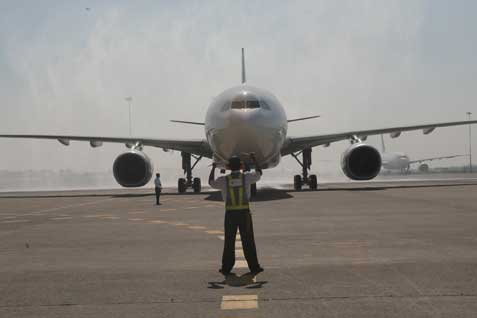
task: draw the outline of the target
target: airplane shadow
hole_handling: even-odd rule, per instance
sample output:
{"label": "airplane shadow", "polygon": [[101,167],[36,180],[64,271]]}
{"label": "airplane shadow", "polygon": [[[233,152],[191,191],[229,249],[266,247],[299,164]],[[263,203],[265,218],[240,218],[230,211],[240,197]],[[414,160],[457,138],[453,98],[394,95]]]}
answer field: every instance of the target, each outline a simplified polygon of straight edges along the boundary
{"label": "airplane shadow", "polygon": [[254,289],[263,288],[261,287],[269,282],[267,281],[256,281],[256,276],[250,273],[248,273],[238,276],[234,273],[230,273],[232,274],[226,276],[224,281],[216,282],[208,282],[208,289],[223,289],[227,286],[234,287],[244,287],[248,289]]}

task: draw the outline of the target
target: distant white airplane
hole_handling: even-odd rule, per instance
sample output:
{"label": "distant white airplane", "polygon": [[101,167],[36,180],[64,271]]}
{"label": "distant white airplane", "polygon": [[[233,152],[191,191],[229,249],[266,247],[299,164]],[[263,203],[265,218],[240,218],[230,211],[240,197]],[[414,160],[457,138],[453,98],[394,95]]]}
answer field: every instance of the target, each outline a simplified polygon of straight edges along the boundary
{"label": "distant white airplane", "polygon": [[[424,134],[428,134],[438,127],[455,126],[477,123],[477,121],[463,121],[363,130],[357,130],[301,137],[287,137],[288,123],[314,118],[319,116],[291,119],[287,119],[284,108],[273,94],[265,90],[246,84],[244,53],[242,48],[242,84],[226,90],[213,99],[208,109],[204,122],[174,121],[186,124],[201,125],[205,127],[205,138],[194,140],[181,140],[134,137],[115,137],[33,134],[4,134],[0,137],[13,138],[56,139],[63,145],[69,145],[71,140],[88,141],[92,147],[99,147],[104,142],[123,143],[130,149],[117,157],[113,164],[113,173],[117,182],[123,187],[138,187],[146,185],[152,177],[153,169],[151,161],[143,151],[143,146],[149,146],[180,151],[182,156],[182,165],[186,178],[178,178],[178,192],[183,193],[191,186],[196,193],[201,191],[201,179],[192,177],[192,172],[198,161],[203,157],[210,158],[221,168],[227,168],[228,159],[236,155],[240,156],[246,166],[253,166],[248,154],[254,153],[261,168],[266,169],[277,166],[282,156],[292,155],[302,167],[302,173],[294,176],[294,189],[301,190],[303,185],[308,185],[312,189],[317,189],[317,176],[307,174],[311,168],[312,148],[320,145],[328,147],[331,143],[348,139],[352,145],[342,154],[341,164],[344,174],[354,180],[371,180],[381,171],[382,160],[380,152],[370,145],[363,143],[367,136],[388,133],[398,136],[403,131],[422,130]],[[195,161],[192,165],[192,157]]]}
{"label": "distant white airplane", "polygon": [[404,173],[408,173],[412,164],[420,163],[419,170],[423,172],[428,171],[429,167],[427,164],[422,164],[423,162],[461,157],[465,156],[467,155],[455,155],[435,157],[426,158],[414,160],[410,160],[409,156],[407,154],[400,152],[386,152],[386,149],[383,135],[381,135],[382,151],[381,150],[382,164],[382,168],[389,170],[398,170]]}

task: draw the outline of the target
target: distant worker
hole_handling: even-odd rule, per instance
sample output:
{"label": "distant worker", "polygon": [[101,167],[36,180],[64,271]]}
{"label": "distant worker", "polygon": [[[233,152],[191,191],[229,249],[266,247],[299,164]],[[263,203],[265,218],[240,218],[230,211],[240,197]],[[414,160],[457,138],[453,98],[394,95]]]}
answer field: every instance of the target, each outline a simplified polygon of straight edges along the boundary
{"label": "distant worker", "polygon": [[225,234],[223,255],[222,260],[222,266],[219,272],[226,276],[230,274],[235,262],[235,244],[237,229],[238,228],[240,233],[244,254],[251,274],[256,275],[264,270],[258,261],[254,237],[254,235],[249,203],[251,184],[256,183],[260,179],[262,172],[257,165],[255,155],[250,155],[255,167],[255,172],[251,173],[243,173],[240,171],[241,167],[241,161],[239,157],[233,157],[229,159],[229,167],[231,170],[231,174],[219,177],[215,180],[215,172],[216,164],[213,163],[209,178],[209,186],[222,190],[222,197],[225,203],[225,211],[224,230]]}
{"label": "distant worker", "polygon": [[160,196],[162,189],[162,184],[160,179],[160,175],[158,172],[156,175],[155,181],[154,179],[155,189],[156,201],[156,205],[159,205],[160,203]]}

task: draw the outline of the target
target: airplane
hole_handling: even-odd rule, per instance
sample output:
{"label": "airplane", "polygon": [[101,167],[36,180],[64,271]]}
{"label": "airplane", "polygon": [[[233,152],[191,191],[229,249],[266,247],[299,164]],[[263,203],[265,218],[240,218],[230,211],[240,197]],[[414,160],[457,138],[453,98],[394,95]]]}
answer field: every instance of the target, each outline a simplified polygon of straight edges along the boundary
{"label": "airplane", "polygon": [[[180,151],[185,178],[178,178],[178,193],[185,193],[190,187],[195,192],[201,192],[201,180],[192,176],[193,169],[202,158],[212,159],[220,169],[227,169],[227,160],[233,156],[240,156],[245,167],[254,168],[249,154],[254,154],[261,169],[269,169],[279,165],[281,157],[292,155],[301,167],[301,173],[294,176],[294,189],[298,191],[307,186],[313,190],[317,189],[317,175],[309,173],[312,163],[312,148],[319,146],[327,147],[332,143],[349,139],[350,145],[341,157],[341,165],[343,173],[352,180],[370,180],[376,177],[381,170],[382,160],[380,152],[372,146],[364,142],[368,136],[388,133],[398,136],[404,131],[422,130],[424,134],[429,134],[438,127],[457,126],[477,123],[477,120],[446,122],[363,130],[356,130],[298,137],[291,137],[287,135],[288,124],[318,117],[314,116],[292,119],[287,118],[285,109],[279,101],[270,91],[247,84],[244,49],[242,47],[241,62],[241,84],[226,90],[213,99],[207,111],[204,122],[177,120],[173,122],[190,125],[204,126],[205,138],[189,140],[161,139],[157,138],[88,136],[38,134],[0,134],[2,138],[56,139],[65,146],[70,145],[70,141],[88,141],[93,148],[101,146],[105,142],[125,144],[128,150],[117,157],[113,163],[113,177],[122,187],[142,187],[150,181],[154,169],[151,161],[144,151],[144,147],[157,147],[166,150]],[[251,191],[256,192],[256,184]]]}
{"label": "airplane", "polygon": [[428,172],[429,168],[428,164],[422,164],[423,162],[437,160],[448,159],[466,156],[467,155],[456,155],[436,157],[426,158],[415,160],[410,160],[409,156],[404,153],[400,152],[386,152],[384,137],[381,133],[381,139],[382,147],[381,151],[382,163],[382,168],[389,170],[398,170],[402,173],[408,173],[410,169],[411,164],[419,163],[420,164],[418,168],[420,172]]}

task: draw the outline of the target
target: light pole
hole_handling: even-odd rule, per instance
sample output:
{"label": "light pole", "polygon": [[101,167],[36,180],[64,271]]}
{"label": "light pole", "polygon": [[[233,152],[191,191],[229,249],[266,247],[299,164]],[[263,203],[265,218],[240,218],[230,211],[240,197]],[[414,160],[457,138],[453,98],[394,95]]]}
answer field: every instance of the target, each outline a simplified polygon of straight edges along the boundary
{"label": "light pole", "polygon": [[132,97],[130,96],[129,96],[124,99],[128,102],[129,110],[129,137],[133,136],[132,135],[131,130],[132,132],[131,123],[131,111],[132,101]]}
{"label": "light pole", "polygon": [[[471,131],[471,125],[470,123],[468,127],[469,137],[469,170],[472,174],[472,141],[471,136],[472,138]],[[470,122],[472,113],[470,112],[466,112],[466,114],[468,115],[468,119]]]}

